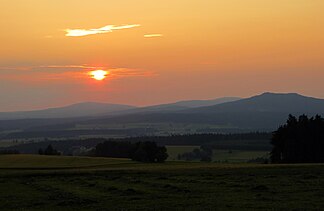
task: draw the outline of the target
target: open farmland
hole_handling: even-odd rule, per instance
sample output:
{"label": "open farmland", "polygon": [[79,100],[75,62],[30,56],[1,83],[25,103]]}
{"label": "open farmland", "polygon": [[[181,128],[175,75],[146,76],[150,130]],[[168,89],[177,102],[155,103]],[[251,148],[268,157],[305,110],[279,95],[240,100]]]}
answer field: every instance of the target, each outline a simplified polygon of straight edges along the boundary
{"label": "open farmland", "polygon": [[278,210],[320,210],[324,205],[324,166],[311,164],[305,165],[278,165],[244,164],[195,163],[185,162],[169,162],[162,164],[142,164],[123,159],[37,156],[29,155],[5,155],[0,157],[0,203],[2,210],[18,209],[27,210],[73,210],[77,209],[88,210],[100,210],[105,209],[116,210],[155,209],[160,210],[164,209],[173,210],[185,209],[196,210],[208,209],[213,210],[222,210],[226,209],[239,210],[273,209]]}

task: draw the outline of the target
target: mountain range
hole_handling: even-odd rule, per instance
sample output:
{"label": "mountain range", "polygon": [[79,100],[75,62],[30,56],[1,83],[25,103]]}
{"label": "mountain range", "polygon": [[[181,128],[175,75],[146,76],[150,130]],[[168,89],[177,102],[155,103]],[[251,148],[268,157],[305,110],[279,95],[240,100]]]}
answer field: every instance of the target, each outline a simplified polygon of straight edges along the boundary
{"label": "mountain range", "polygon": [[29,111],[7,112],[0,112],[0,120],[26,119],[52,118],[70,118],[77,117],[96,116],[109,113],[118,112],[122,111],[136,108],[135,106],[116,104],[101,103],[93,102],[85,102],[81,103],[75,104],[64,107],[50,108],[41,110]]}
{"label": "mountain range", "polygon": [[217,104],[216,105],[166,111],[162,112],[146,112],[127,114],[111,117],[106,117],[98,119],[88,120],[92,124],[97,123],[104,124],[108,124],[113,122],[122,124],[143,122],[148,123],[168,122],[171,123],[198,124],[211,124],[251,130],[272,130],[284,123],[289,114],[298,115],[305,114],[309,115],[324,114],[324,100],[300,95],[295,93],[263,93],[263,94],[243,99]]}
{"label": "mountain range", "polygon": [[88,102],[79,103],[63,107],[43,109],[43,110],[28,111],[8,112],[0,112],[0,120],[28,119],[51,118],[66,118],[85,117],[105,115],[128,114],[133,113],[156,112],[174,111],[179,110],[208,106],[215,105],[227,102],[230,102],[241,99],[234,97],[226,97],[212,100],[202,100],[182,101],[174,103],[158,105],[143,107],[138,107],[129,105],[115,104],[106,103]]}
{"label": "mountain range", "polygon": [[317,114],[324,115],[324,100],[300,95],[296,93],[265,93],[247,98],[223,98],[212,100],[203,100],[183,101],[174,103],[144,107],[137,107],[125,105],[96,103],[82,103],[60,108],[56,108],[36,111],[20,112],[0,113],[0,131],[17,130],[27,130],[31,128],[43,130],[50,128],[52,130],[72,130],[76,128],[76,125],[127,125],[135,125],[170,124],[199,125],[211,125],[221,128],[217,131],[223,132],[222,128],[230,128],[241,131],[272,131],[285,122],[289,114],[297,115],[306,114],[311,116]]}

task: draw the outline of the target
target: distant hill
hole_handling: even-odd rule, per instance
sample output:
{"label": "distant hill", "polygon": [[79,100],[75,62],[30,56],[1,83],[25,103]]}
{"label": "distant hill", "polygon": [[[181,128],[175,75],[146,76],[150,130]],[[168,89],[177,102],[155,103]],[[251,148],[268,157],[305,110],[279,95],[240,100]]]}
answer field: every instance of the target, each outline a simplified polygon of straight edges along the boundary
{"label": "distant hill", "polygon": [[[190,107],[186,107],[187,101],[177,103],[146,107],[144,108],[127,109],[129,106],[123,107],[127,110],[122,110],[111,113],[106,110],[96,110],[96,114],[103,113],[96,116],[90,111],[94,108],[84,106],[90,110],[84,109],[80,109],[78,113],[73,113],[77,111],[72,106],[62,110],[66,112],[59,113],[60,115],[52,113],[53,116],[58,117],[69,112],[69,115],[79,115],[82,110],[84,115],[87,113],[93,115],[88,118],[60,119],[32,119],[22,120],[0,121],[0,131],[13,130],[35,131],[62,130],[68,129],[71,130],[77,130],[76,125],[85,125],[87,129],[88,124],[90,129],[98,125],[124,125],[125,130],[133,129],[134,125],[128,128],[130,124],[136,125],[138,130],[145,129],[144,132],[150,128],[145,128],[152,123],[167,123],[168,126],[177,123],[187,125],[193,125],[191,129],[197,129],[197,125],[202,131],[209,132],[228,132],[261,131],[273,131],[280,125],[284,124],[289,114],[297,115],[306,114],[310,116],[318,114],[324,116],[324,100],[300,95],[295,93],[282,94],[272,93],[263,93],[263,94],[252,97],[210,106],[197,107],[196,101],[189,101]],[[154,128],[164,130],[166,128]],[[166,132],[173,133],[173,131],[164,131]],[[209,124],[214,126],[209,128]],[[46,113],[47,117],[50,114]]]}
{"label": "distant hill", "polygon": [[193,108],[211,105],[216,105],[221,103],[235,101],[241,98],[230,97],[221,98],[212,100],[201,100],[183,101],[174,103],[157,105],[144,107],[138,107],[126,105],[91,102],[85,102],[71,105],[64,107],[52,108],[40,110],[30,111],[4,112],[0,112],[0,120],[30,119],[58,118],[65,118],[86,117],[102,115],[104,116],[115,115],[139,113],[156,112],[163,112],[178,111],[190,108]]}
{"label": "distant hill", "polygon": [[151,113],[164,112],[162,113],[180,111],[185,110],[191,108],[195,108],[209,106],[221,104],[227,102],[231,102],[236,101],[241,99],[242,98],[234,97],[223,97],[225,98],[220,98],[209,100],[193,100],[181,101],[173,103],[156,105],[138,108],[120,112],[116,112],[119,114],[125,114],[146,113]]}
{"label": "distant hill", "polygon": [[113,117],[109,117],[89,120],[90,124],[100,123],[100,124],[113,122],[125,124],[130,123],[152,123],[163,122],[176,123],[209,124],[225,125],[233,128],[253,130],[262,130],[267,131],[276,129],[277,127],[285,122],[289,114],[299,115],[303,114],[314,115],[319,114],[324,115],[324,100],[300,95],[293,93],[284,94],[270,93],[265,93],[253,97],[206,107],[192,108],[166,112],[147,112],[124,115]]}
{"label": "distant hill", "polygon": [[127,105],[113,104],[104,103],[88,102],[80,103],[64,107],[52,108],[41,110],[30,111],[10,112],[0,112],[0,120],[26,119],[52,118],[67,118],[80,117],[93,116],[126,110],[133,109],[137,107]]}
{"label": "distant hill", "polygon": [[324,100],[310,97],[303,96],[296,93],[289,93],[285,94],[279,93],[263,93],[263,94],[244,99],[239,100],[234,102],[225,103],[218,105],[200,108],[189,110],[187,112],[209,113],[213,113],[234,112],[234,113],[241,112],[272,112],[295,113],[324,113]]}
{"label": "distant hill", "polygon": [[183,106],[181,107],[196,108],[200,107],[211,106],[216,105],[224,103],[237,101],[243,98],[233,97],[222,97],[224,98],[219,98],[211,100],[196,100],[180,101],[170,105]]}

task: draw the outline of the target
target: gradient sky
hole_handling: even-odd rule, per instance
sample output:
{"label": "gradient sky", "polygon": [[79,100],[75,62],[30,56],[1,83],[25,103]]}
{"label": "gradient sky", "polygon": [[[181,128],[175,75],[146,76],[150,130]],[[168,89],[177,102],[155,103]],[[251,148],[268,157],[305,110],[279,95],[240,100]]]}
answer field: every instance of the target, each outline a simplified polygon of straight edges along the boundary
{"label": "gradient sky", "polygon": [[[0,111],[26,110],[65,105],[85,101],[93,101],[141,105],[150,105],[188,99],[206,99],[227,96],[237,96],[246,97],[268,91],[275,92],[295,92],[324,99],[324,0],[318,0],[130,0],[54,0],[0,0],[0,41]],[[91,79],[87,72],[101,68],[110,72],[107,78],[101,82]]]}

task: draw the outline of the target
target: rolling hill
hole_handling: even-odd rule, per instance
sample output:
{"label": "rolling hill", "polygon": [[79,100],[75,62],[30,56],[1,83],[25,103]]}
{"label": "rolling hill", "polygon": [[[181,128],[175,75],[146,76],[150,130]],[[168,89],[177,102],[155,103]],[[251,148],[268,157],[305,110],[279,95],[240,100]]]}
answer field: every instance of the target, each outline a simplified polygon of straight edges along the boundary
{"label": "rolling hill", "polygon": [[41,110],[30,111],[10,112],[0,112],[0,120],[26,119],[34,119],[55,118],[67,118],[80,117],[95,116],[109,113],[114,112],[118,112],[122,111],[136,108],[137,107],[126,105],[115,104],[101,103],[89,102],[80,103],[71,105],[64,107],[52,108]]}
{"label": "rolling hill", "polygon": [[282,94],[274,93],[263,93],[263,94],[244,99],[211,106],[195,108],[183,109],[176,111],[148,113],[139,113],[89,120],[93,124],[97,123],[104,124],[112,122],[125,124],[130,123],[154,123],[161,122],[195,124],[207,124],[226,125],[233,128],[252,130],[262,130],[266,131],[273,130],[285,122],[289,114],[298,115],[304,114],[313,115],[319,114],[324,115],[324,100],[300,95],[295,93]]}
{"label": "rolling hill", "polygon": [[156,113],[164,113],[182,111],[187,109],[194,108],[217,105],[228,102],[232,102],[240,99],[242,98],[234,97],[223,97],[225,98],[220,98],[209,100],[193,100],[181,101],[173,103],[155,105],[126,110],[118,112],[110,113],[116,115],[135,114]]}
{"label": "rolling hill", "polygon": [[8,112],[0,112],[0,120],[30,119],[42,119],[51,118],[55,119],[60,118],[74,118],[95,116],[102,115],[107,116],[112,115],[131,114],[135,113],[158,112],[163,112],[178,111],[187,109],[220,104],[226,102],[230,102],[241,99],[234,97],[226,97],[210,100],[194,100],[182,101],[174,103],[157,105],[144,107],[137,107],[128,105],[116,104],[103,103],[91,102],[85,102],[71,105],[63,107],[43,109],[43,110],[26,111]]}
{"label": "rolling hill", "polygon": [[285,94],[279,93],[263,93],[263,94],[244,99],[238,100],[239,101],[225,103],[218,105],[200,108],[190,110],[185,112],[210,113],[216,113],[231,112],[235,113],[240,112],[269,112],[292,113],[324,113],[324,100],[310,97],[303,96],[296,93],[289,93]]}
{"label": "rolling hill", "polygon": [[186,107],[190,108],[194,108],[210,106],[217,105],[225,103],[237,101],[242,99],[243,98],[235,97],[222,97],[224,98],[219,98],[211,100],[196,100],[180,101],[173,104],[174,105]]}
{"label": "rolling hill", "polygon": [[[20,134],[10,133],[10,137],[20,137],[31,132],[36,137],[44,137],[44,134],[56,134],[61,135],[67,133],[67,129],[74,137],[79,135],[87,135],[85,129],[89,130],[89,135],[113,134],[112,133],[128,135],[140,134],[145,135],[145,131],[150,134],[161,131],[168,133],[177,133],[172,124],[176,124],[178,128],[188,126],[189,131],[194,132],[229,132],[272,131],[285,122],[289,114],[297,115],[306,114],[311,116],[317,114],[324,115],[324,100],[300,95],[295,93],[282,94],[274,93],[263,93],[263,94],[230,102],[221,103],[217,105],[200,107],[196,108],[195,100],[188,103],[195,102],[189,108],[184,106],[187,102],[176,103],[142,108],[128,109],[126,105],[125,110],[115,111],[113,116],[106,109],[96,110],[96,114],[100,114],[100,112],[108,112],[97,116],[78,118],[29,119],[19,120],[4,120],[0,121],[0,131],[19,130]],[[68,115],[77,114],[82,110],[76,110],[72,107],[68,107],[64,111],[71,113]],[[91,110],[91,114],[87,109],[89,115],[95,113]],[[64,112],[59,113],[63,116]],[[114,127],[119,124],[118,128]],[[56,117],[60,116],[56,114]]]}

